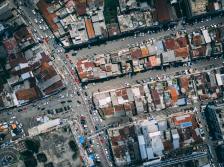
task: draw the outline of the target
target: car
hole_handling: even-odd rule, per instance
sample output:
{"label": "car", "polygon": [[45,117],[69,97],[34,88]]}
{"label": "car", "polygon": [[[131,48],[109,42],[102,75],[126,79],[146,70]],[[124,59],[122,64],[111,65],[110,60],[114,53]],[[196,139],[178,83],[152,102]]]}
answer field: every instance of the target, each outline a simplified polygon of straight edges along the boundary
{"label": "car", "polygon": [[81,103],[78,99],[77,102],[78,104],[82,104]]}
{"label": "car", "polygon": [[66,101],[69,102],[69,103],[73,101],[71,100]]}
{"label": "car", "polygon": [[86,92],[84,92],[85,96],[88,96],[88,93]]}
{"label": "car", "polygon": [[37,23],[38,23],[37,19],[35,17],[34,22]]}
{"label": "car", "polygon": [[142,83],[138,80],[136,80],[136,83],[138,84]]}
{"label": "car", "polygon": [[64,104],[65,102],[66,101],[61,101],[61,104]]}
{"label": "car", "polygon": [[80,96],[80,92],[78,91],[77,90],[77,95]]}
{"label": "car", "polygon": [[35,16],[36,13],[35,10],[32,10],[32,12]]}

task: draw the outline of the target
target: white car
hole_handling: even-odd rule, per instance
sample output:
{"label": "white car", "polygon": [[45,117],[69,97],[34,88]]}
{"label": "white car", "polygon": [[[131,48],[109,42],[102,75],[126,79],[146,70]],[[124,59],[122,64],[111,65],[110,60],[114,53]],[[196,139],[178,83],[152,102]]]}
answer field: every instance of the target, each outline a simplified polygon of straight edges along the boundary
{"label": "white car", "polygon": [[43,30],[41,29],[43,29],[41,25],[39,25],[39,29]]}
{"label": "white car", "polygon": [[35,10],[32,10],[32,12],[35,16],[36,13]]}
{"label": "white car", "polygon": [[12,119],[16,119],[16,117],[14,116],[12,117],[10,118]]}
{"label": "white car", "polygon": [[34,22],[37,23],[38,23],[37,19],[34,19]]}

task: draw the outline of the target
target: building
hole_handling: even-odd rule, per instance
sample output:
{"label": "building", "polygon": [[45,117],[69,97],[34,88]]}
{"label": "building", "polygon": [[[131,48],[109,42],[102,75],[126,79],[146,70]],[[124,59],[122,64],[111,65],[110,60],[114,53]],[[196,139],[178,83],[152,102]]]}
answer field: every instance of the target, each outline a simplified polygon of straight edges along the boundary
{"label": "building", "polygon": [[13,17],[12,8],[12,7],[9,2],[10,1],[5,0],[1,0],[0,3],[0,21],[5,21]]}
{"label": "building", "polygon": [[205,115],[207,123],[209,130],[210,135],[213,139],[218,140],[223,140],[224,138],[224,108],[224,104],[208,104],[204,110]]}
{"label": "building", "polygon": [[39,125],[30,129],[28,129],[28,132],[30,137],[39,135],[40,134],[45,133],[53,129],[61,124],[61,120],[59,119],[53,119],[55,120],[50,120],[47,122]]}
{"label": "building", "polygon": [[110,143],[114,157],[115,163],[118,166],[122,166],[134,164],[138,162],[140,162],[141,158],[140,156],[138,142],[138,138],[135,132],[135,126],[133,125],[124,125],[126,126],[115,127],[117,128],[112,128],[108,129],[109,139],[110,137]]}
{"label": "building", "polygon": [[208,1],[206,0],[183,0],[182,3],[182,4],[184,8],[181,9],[184,11],[185,11],[186,17],[191,18],[195,16],[198,16],[206,13],[207,11]]}

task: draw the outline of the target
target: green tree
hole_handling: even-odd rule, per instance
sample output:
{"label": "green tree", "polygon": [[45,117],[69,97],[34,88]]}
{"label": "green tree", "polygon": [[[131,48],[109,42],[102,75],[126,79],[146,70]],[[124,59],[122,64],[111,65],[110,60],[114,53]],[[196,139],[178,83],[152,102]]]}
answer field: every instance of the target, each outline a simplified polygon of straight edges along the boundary
{"label": "green tree", "polygon": [[30,139],[29,139],[25,140],[25,142],[26,148],[34,153],[38,153],[39,152],[40,142],[37,140],[31,139],[33,140]]}

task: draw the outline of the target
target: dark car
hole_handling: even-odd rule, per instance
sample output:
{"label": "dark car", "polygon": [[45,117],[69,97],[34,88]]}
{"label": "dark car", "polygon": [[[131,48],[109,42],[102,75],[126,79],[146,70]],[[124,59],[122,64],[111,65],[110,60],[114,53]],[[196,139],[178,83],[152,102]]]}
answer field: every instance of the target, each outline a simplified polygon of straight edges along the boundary
{"label": "dark car", "polygon": [[72,102],[72,100],[68,100],[67,102]]}
{"label": "dark car", "polygon": [[80,92],[77,91],[77,95],[80,96]]}
{"label": "dark car", "polygon": [[85,96],[88,96],[87,92],[84,92]]}
{"label": "dark car", "polygon": [[81,103],[78,99],[77,102],[78,104],[82,104]]}
{"label": "dark car", "polygon": [[61,101],[61,104],[65,103],[65,101]]}

